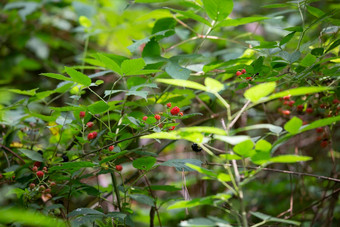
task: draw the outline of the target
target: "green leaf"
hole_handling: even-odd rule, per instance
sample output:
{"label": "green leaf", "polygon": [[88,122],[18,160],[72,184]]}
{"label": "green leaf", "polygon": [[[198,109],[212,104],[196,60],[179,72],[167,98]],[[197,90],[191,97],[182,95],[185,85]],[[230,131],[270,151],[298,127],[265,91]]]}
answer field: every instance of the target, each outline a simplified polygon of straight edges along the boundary
{"label": "green leaf", "polygon": [[133,162],[133,167],[137,168],[135,169],[145,170],[149,170],[153,167],[157,160],[155,159],[157,158],[152,157],[148,156],[150,157],[144,157],[136,159]]}
{"label": "green leaf", "polygon": [[339,39],[335,41],[334,41],[326,51],[326,53],[340,45],[340,39]]}
{"label": "green leaf", "polygon": [[73,81],[71,78],[63,76],[63,75],[52,73],[42,73],[38,75],[41,75],[52,78],[65,81]]}
{"label": "green leaf", "polygon": [[254,150],[253,149],[254,145],[252,141],[251,140],[247,140],[240,143],[239,143],[233,147],[233,151],[239,155],[246,157],[250,157],[254,154]]}
{"label": "green leaf", "polygon": [[215,177],[216,179],[217,175],[216,173],[212,171],[199,166],[188,163],[185,164],[192,169],[197,171],[198,172],[206,175],[211,177]]}
{"label": "green leaf", "polygon": [[182,67],[177,63],[172,61],[171,61],[169,62],[168,62],[165,68],[165,70],[172,78],[176,79],[187,80],[190,76],[190,70],[187,69]]}
{"label": "green leaf", "polygon": [[132,95],[141,97],[145,99],[146,100],[147,100],[147,96],[149,92],[147,91],[135,91],[131,90],[127,92],[126,95],[128,96]]}
{"label": "green leaf", "polygon": [[226,19],[219,23],[216,27],[223,27],[232,26],[234,27],[246,24],[260,21],[265,20],[270,18],[266,17],[262,17],[258,16],[260,17],[248,17],[233,19]]}
{"label": "green leaf", "polygon": [[270,82],[266,83],[263,83],[250,88],[244,92],[244,97],[253,102],[257,102],[258,101],[262,98],[268,95],[274,91],[276,87],[276,83],[274,82]]}
{"label": "green leaf", "polygon": [[81,16],[80,15],[79,20],[80,25],[86,28],[88,28],[92,26],[92,24],[91,20],[90,20],[85,16]]}
{"label": "green leaf", "polygon": [[245,127],[236,129],[231,132],[234,134],[235,134],[242,131],[246,131],[260,129],[268,129],[272,132],[278,134],[282,132],[282,127],[270,124],[258,124],[254,125],[248,126]]}
{"label": "green leaf", "polygon": [[36,89],[27,90],[11,89],[8,90],[8,91],[19,94],[23,95],[34,96],[36,94],[36,90],[38,90],[38,88],[34,88]]}
{"label": "green leaf", "polygon": [[173,9],[169,9],[172,11],[180,14],[186,17],[187,18],[189,18],[205,24],[209,26],[210,28],[211,26],[211,25],[209,21],[204,18],[200,16],[194,12],[190,10],[186,11],[179,10]]}
{"label": "green leaf", "polygon": [[218,81],[209,77],[207,77],[204,82],[208,92],[214,93],[215,92],[217,93],[221,91],[224,87],[224,85]]}
{"label": "green leaf", "polygon": [[297,162],[306,161],[312,160],[312,158],[307,156],[288,155],[279,155],[281,156],[272,157],[269,161],[273,163],[293,163]]}
{"label": "green leaf", "polygon": [[19,151],[32,160],[36,161],[43,162],[43,160],[42,155],[35,151],[30,150],[26,149],[18,149]]}
{"label": "green leaf", "polygon": [[109,105],[103,101],[98,101],[88,106],[88,110],[93,114],[98,114],[106,112],[109,108]]}
{"label": "green leaf", "polygon": [[78,208],[74,210],[67,215],[69,217],[75,217],[81,215],[101,215],[105,216],[105,214],[97,210],[92,209],[88,208]]}
{"label": "green leaf", "polygon": [[270,151],[272,147],[272,145],[267,141],[262,139],[258,141],[257,141],[255,146],[255,150],[258,151],[266,152],[270,152]]}
{"label": "green leaf", "polygon": [[289,34],[282,38],[280,42],[280,46],[281,46],[287,43],[294,37],[295,33],[295,31],[290,33]]}
{"label": "green leaf", "polygon": [[313,7],[309,5],[306,5],[308,12],[314,16],[320,18],[318,17],[322,17],[325,13],[321,10],[318,8]]}
{"label": "green leaf", "polygon": [[155,204],[154,199],[146,195],[140,194],[131,194],[130,197],[131,198],[134,200],[138,201],[137,202],[151,206],[155,206]]}
{"label": "green leaf", "polygon": [[141,139],[165,139],[176,140],[180,138],[177,134],[176,132],[156,132],[158,133],[153,133],[148,135],[142,136]]}
{"label": "green leaf", "polygon": [[299,130],[303,123],[301,119],[297,117],[294,116],[294,117],[287,122],[284,126],[284,129],[290,133],[293,134],[295,134],[299,132]]}
{"label": "green leaf", "polygon": [[219,128],[206,126],[195,126],[193,127],[189,127],[181,128],[180,131],[187,132],[196,132],[212,134],[221,135],[226,135],[226,134],[225,130]]}
{"label": "green leaf", "polygon": [[263,220],[267,222],[276,222],[295,225],[300,225],[300,222],[290,220],[282,219],[274,217],[258,212],[249,212],[253,215],[258,218]]}
{"label": "green leaf", "polygon": [[303,28],[300,26],[293,26],[295,27],[290,27],[283,29],[287,31],[298,32],[303,32]]}
{"label": "green leaf", "polygon": [[291,96],[298,96],[302,95],[316,93],[333,89],[329,87],[297,87],[299,88],[295,88],[280,92],[270,95],[265,101],[271,100],[290,95]]}
{"label": "green leaf", "polygon": [[109,162],[117,158],[126,154],[127,153],[129,152],[126,150],[124,151],[122,151],[113,155],[107,157],[99,162],[99,164],[103,164],[104,163]]}
{"label": "green leaf", "polygon": [[115,61],[108,57],[102,54],[98,53],[96,56],[96,57],[100,62],[104,64],[105,68],[112,70],[114,72],[119,73],[117,74],[122,75],[122,71],[120,67]]}
{"label": "green leaf", "polygon": [[126,74],[127,75],[134,75],[134,73],[139,71],[143,69],[145,65],[145,63],[143,59],[141,58],[136,59],[126,60],[122,62],[121,67],[122,73]]}
{"label": "green leaf", "polygon": [[68,67],[65,66],[65,70],[70,77],[71,77],[72,81],[73,81],[86,86],[90,86],[91,84],[91,79],[86,75],[80,72],[79,72],[72,68]]}
{"label": "green leaf", "polygon": [[173,159],[166,161],[160,164],[162,166],[175,167],[177,171],[194,171],[194,170],[186,165],[188,163],[189,163],[196,166],[201,166],[202,162],[201,160],[195,159]]}
{"label": "green leaf", "polygon": [[181,190],[181,188],[175,186],[169,185],[151,185],[151,190],[165,191],[172,192]]}
{"label": "green leaf", "polygon": [[235,145],[242,142],[246,140],[249,140],[250,138],[251,137],[242,135],[238,136],[228,136],[214,135],[214,139],[216,139],[222,141],[223,141],[232,145]]}
{"label": "green leaf", "polygon": [[315,56],[311,54],[307,54],[302,60],[300,63],[301,66],[308,67],[314,64],[316,60],[316,57]]}
{"label": "green leaf", "polygon": [[180,201],[176,202],[168,207],[167,209],[171,210],[172,209],[177,209],[190,208],[203,205],[212,205],[213,203],[213,196],[210,196],[202,198],[197,198],[190,200]]}
{"label": "green leaf", "polygon": [[31,210],[26,209],[14,208],[0,208],[0,223],[12,225],[10,224],[15,223],[19,223],[26,226],[44,226],[48,227],[52,226],[59,227],[64,227],[68,226],[66,223],[59,219],[44,215],[39,212]]}
{"label": "green leaf", "polygon": [[156,79],[156,82],[158,82],[172,85],[184,87],[195,89],[206,91],[207,91],[207,88],[204,86],[198,83],[191,81],[175,79]]}
{"label": "green leaf", "polygon": [[56,169],[66,169],[81,168],[94,167],[95,165],[93,163],[89,162],[69,162],[65,163],[61,163],[63,164],[60,166],[55,166],[50,169],[54,168],[53,169],[53,170]]}
{"label": "green leaf", "polygon": [[324,48],[313,48],[315,49],[311,50],[311,54],[315,56],[321,56],[324,52]]}
{"label": "green leaf", "polygon": [[205,8],[206,12],[211,19],[217,21],[221,21],[223,20],[232,12],[233,8],[233,0],[203,0],[204,10]]}
{"label": "green leaf", "polygon": [[336,117],[325,118],[318,120],[315,121],[309,124],[305,127],[302,127],[300,130],[300,132],[304,132],[309,130],[317,128],[322,127],[333,124],[334,123],[340,121],[340,116],[334,116]]}

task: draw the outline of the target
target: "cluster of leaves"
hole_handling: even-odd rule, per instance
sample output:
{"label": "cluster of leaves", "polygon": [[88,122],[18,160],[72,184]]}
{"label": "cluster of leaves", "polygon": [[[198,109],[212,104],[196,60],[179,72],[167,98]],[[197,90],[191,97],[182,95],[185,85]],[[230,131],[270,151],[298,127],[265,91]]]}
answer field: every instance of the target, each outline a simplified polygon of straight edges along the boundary
{"label": "cluster of leaves", "polygon": [[[5,16],[0,19],[6,22],[1,28],[5,33],[4,43],[12,43],[1,51],[4,62],[0,67],[11,66],[1,83],[8,84],[12,88],[2,92],[7,98],[1,101],[0,112],[1,133],[0,146],[0,190],[1,198],[0,223],[48,225],[52,223],[62,226],[70,225],[123,226],[147,225],[214,226],[256,226],[279,223],[289,225],[321,223],[336,223],[340,217],[335,213],[339,206],[327,198],[339,196],[336,161],[339,157],[337,146],[340,89],[338,85],[339,67],[338,11],[326,8],[322,10],[317,7],[319,2],[300,1],[264,6],[263,16],[242,17],[241,6],[248,3],[229,0],[206,0],[184,1],[136,0],[131,3],[123,1],[99,1],[95,6],[85,2],[62,3],[44,2],[10,2],[4,7]],[[9,28],[18,24],[28,30],[32,27],[27,21],[51,24],[67,33],[71,25],[69,19],[76,27],[74,37],[67,41],[53,37],[54,31],[34,29],[30,35],[19,27]],[[34,78],[29,85],[14,82],[28,70],[46,82],[37,86]],[[82,57],[77,61],[75,57],[69,62],[57,62],[48,55],[64,58],[70,55]],[[116,54],[99,52],[98,47],[113,41],[106,49]],[[110,7],[123,10],[120,17],[112,17]],[[319,209],[314,215],[308,207],[316,202]],[[84,43],[84,48],[75,49],[69,42]],[[295,189],[301,186],[307,191],[305,198],[295,198],[305,193]],[[19,33],[24,32],[24,40],[11,39]],[[290,23],[281,18],[285,13],[293,19]],[[36,57],[26,52],[26,48],[33,49]],[[257,30],[248,32],[254,22]],[[42,212],[23,211],[24,207]],[[275,30],[272,24],[279,24],[281,28]],[[75,40],[80,33],[85,39]],[[316,178],[321,178],[324,183],[320,185]],[[54,20],[59,13],[63,19]],[[207,205],[218,209],[204,209]],[[143,7],[154,7],[151,12]],[[280,171],[288,166],[291,171]]]}

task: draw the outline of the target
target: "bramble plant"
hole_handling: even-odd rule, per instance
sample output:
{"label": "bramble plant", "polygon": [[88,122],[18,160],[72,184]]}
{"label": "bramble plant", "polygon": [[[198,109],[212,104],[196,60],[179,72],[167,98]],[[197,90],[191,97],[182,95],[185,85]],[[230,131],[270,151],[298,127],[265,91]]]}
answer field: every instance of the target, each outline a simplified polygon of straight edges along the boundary
{"label": "bramble plant", "polygon": [[[3,42],[8,44],[8,48],[1,48],[1,55],[20,64],[1,80],[9,88],[0,91],[4,99],[0,103],[0,159],[0,223],[16,226],[252,226],[336,226],[340,221],[338,200],[340,192],[338,175],[340,102],[339,75],[339,9],[332,4],[305,0],[260,6],[261,17],[252,7],[244,7],[251,1],[213,0],[189,0],[177,1],[155,0],[115,1],[83,1],[63,4],[51,1],[8,2],[1,11],[6,26],[0,27],[6,35]],[[32,69],[27,75],[35,75],[30,84],[16,85],[16,75]],[[18,24],[31,33],[32,38],[13,39],[19,33]],[[46,29],[47,23],[64,32]],[[36,57],[28,56],[25,47],[34,52]],[[41,25],[33,29],[30,25],[37,22]],[[19,56],[13,60],[10,51]]]}

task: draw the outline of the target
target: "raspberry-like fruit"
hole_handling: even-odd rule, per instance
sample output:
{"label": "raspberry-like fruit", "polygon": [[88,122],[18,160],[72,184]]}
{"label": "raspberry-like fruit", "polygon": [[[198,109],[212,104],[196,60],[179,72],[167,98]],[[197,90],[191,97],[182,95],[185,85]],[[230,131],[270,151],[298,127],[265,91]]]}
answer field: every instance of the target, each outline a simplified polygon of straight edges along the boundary
{"label": "raspberry-like fruit", "polygon": [[288,102],[288,104],[291,108],[295,103],[295,101],[292,100]]}
{"label": "raspberry-like fruit", "polygon": [[35,165],[32,169],[33,172],[37,172],[38,171],[38,167],[36,166]]}
{"label": "raspberry-like fruit", "polygon": [[298,105],[297,108],[298,111],[302,111],[304,108],[304,106],[302,105]]}
{"label": "raspberry-like fruit", "polygon": [[89,139],[87,140],[91,140],[95,138],[94,137],[93,133],[89,133],[87,137]]}
{"label": "raspberry-like fruit", "polygon": [[243,68],[241,71],[242,74],[245,74],[246,72],[245,68],[244,70]]}
{"label": "raspberry-like fruit", "polygon": [[291,112],[288,110],[282,110],[282,114],[286,115],[290,115]]}
{"label": "raspberry-like fruit", "polygon": [[108,150],[111,151],[115,150],[114,149],[114,146],[112,145],[110,146],[109,146]]}
{"label": "raspberry-like fruit", "polygon": [[154,116],[156,120],[160,120],[161,118],[161,116],[157,114]]}
{"label": "raspberry-like fruit", "polygon": [[116,167],[115,167],[117,171],[122,171],[123,167],[120,165],[116,165]]}
{"label": "raspberry-like fruit", "polygon": [[327,140],[323,140],[320,144],[321,147],[324,148],[328,146],[328,141]]}
{"label": "raspberry-like fruit", "polygon": [[32,182],[29,186],[30,189],[34,189],[35,188],[35,184],[33,183]]}
{"label": "raspberry-like fruit", "polygon": [[170,112],[171,112],[172,115],[176,115],[180,112],[180,108],[176,106],[172,108]]}
{"label": "raspberry-like fruit", "polygon": [[39,167],[41,166],[41,162],[36,161],[35,163],[34,161],[34,166]]}
{"label": "raspberry-like fruit", "polygon": [[251,80],[253,78],[251,77],[246,77],[246,80]]}
{"label": "raspberry-like fruit", "polygon": [[44,176],[44,172],[42,171],[37,171],[36,174],[39,178],[42,178]]}
{"label": "raspberry-like fruit", "polygon": [[170,102],[166,104],[169,109],[171,107],[171,103]]}
{"label": "raspberry-like fruit", "polygon": [[238,71],[236,72],[236,76],[241,76],[242,74],[242,72]]}
{"label": "raspberry-like fruit", "polygon": [[144,122],[145,121],[148,119],[148,118],[149,117],[145,116],[142,118]]}
{"label": "raspberry-like fruit", "polygon": [[317,133],[321,133],[325,130],[321,127],[317,128],[316,127],[316,131]]}
{"label": "raspberry-like fruit", "polygon": [[179,115],[182,116],[184,115],[183,112],[180,112]]}
{"label": "raspberry-like fruit", "polygon": [[93,127],[94,123],[93,122],[89,122],[85,125],[88,125],[86,126],[90,128]]}
{"label": "raspberry-like fruit", "polygon": [[286,95],[288,96],[284,96],[283,99],[284,100],[288,100],[286,101],[290,100],[291,95]]}
{"label": "raspberry-like fruit", "polygon": [[313,113],[313,108],[310,107],[306,109],[306,112],[310,114]]}
{"label": "raspberry-like fruit", "polygon": [[96,131],[91,132],[93,133],[94,138],[96,138],[98,134],[97,133]]}
{"label": "raspberry-like fruit", "polygon": [[56,186],[56,184],[53,180],[50,184],[51,188],[52,187]]}
{"label": "raspberry-like fruit", "polygon": [[85,111],[80,111],[79,116],[80,118],[84,118],[85,116]]}
{"label": "raspberry-like fruit", "polygon": [[175,129],[175,126],[172,126],[168,129],[171,131]]}

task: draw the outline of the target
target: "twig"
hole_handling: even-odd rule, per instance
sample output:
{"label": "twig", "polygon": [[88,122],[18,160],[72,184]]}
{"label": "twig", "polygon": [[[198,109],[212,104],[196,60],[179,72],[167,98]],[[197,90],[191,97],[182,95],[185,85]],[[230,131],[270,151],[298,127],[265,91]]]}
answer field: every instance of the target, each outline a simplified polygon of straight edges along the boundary
{"label": "twig", "polygon": [[2,144],[0,144],[0,148],[1,147],[11,153],[19,159],[25,164],[25,161],[18,155],[13,151],[4,145]]}

